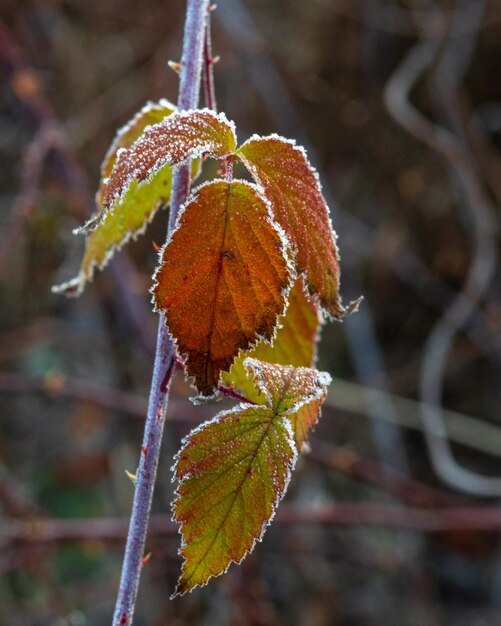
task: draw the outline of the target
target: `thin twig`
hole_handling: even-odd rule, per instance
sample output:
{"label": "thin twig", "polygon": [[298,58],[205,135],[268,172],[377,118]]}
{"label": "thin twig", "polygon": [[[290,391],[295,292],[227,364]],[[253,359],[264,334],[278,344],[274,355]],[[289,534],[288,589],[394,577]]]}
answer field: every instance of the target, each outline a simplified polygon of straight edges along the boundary
{"label": "thin twig", "polygon": [[[283,504],[277,512],[275,523],[282,525],[321,525],[352,528],[361,527],[379,527],[414,530],[432,533],[454,531],[478,531],[499,532],[501,528],[501,507],[493,506],[460,506],[429,510],[397,505],[371,504],[351,502],[341,502],[334,504],[327,504],[308,507],[292,504]],[[119,541],[127,534],[127,520],[118,518],[95,518],[88,519],[13,521],[0,534],[0,546],[4,548],[12,544],[21,543],[48,543],[55,542],[96,540]],[[153,515],[150,520],[148,529],[150,536],[175,536],[178,532],[177,525],[173,523],[169,515]]]}
{"label": "thin twig", "polygon": [[[42,377],[15,372],[0,372],[0,392],[42,392],[54,398],[62,397],[89,402],[120,413],[133,416],[143,420],[147,409],[147,400],[137,394],[71,377],[55,372]],[[467,448],[497,457],[501,457],[501,429],[494,424],[486,423],[477,418],[454,411],[443,410],[442,414],[445,422],[450,440]],[[364,386],[338,378],[326,401],[326,406],[358,415],[367,415],[367,407],[364,397]],[[375,389],[370,392],[374,396],[389,396],[395,409],[395,416],[385,414],[380,417],[386,421],[396,419],[401,427],[422,431],[422,422],[420,418],[421,402]],[[223,395],[241,402],[250,401],[230,387],[219,385],[219,392]],[[169,421],[185,422],[197,419],[179,408],[172,412]]]}
{"label": "thin twig", "polygon": [[210,109],[217,110],[217,104],[215,91],[214,74],[214,66],[215,60],[212,51],[211,26],[211,7],[209,7],[209,12],[207,17],[207,21],[204,40],[203,78],[204,94],[205,105]]}
{"label": "thin twig", "polygon": [[15,204],[9,216],[9,221],[0,233],[0,281],[4,278],[8,263],[21,238],[26,226],[29,222],[31,217],[36,210],[44,164],[50,151],[54,147],[57,137],[51,124],[44,124],[39,128],[24,154],[19,195]]}
{"label": "thin twig", "polygon": [[[136,475],[134,499],[118,595],[113,620],[113,626],[125,626],[132,623],[144,553],[144,549],[155,481],[171,376],[176,364],[176,352],[168,332],[163,315],[159,322],[155,360],[148,411],[138,471]],[[198,102],[202,63],[203,44],[208,7],[208,0],[188,0],[187,4],[179,87],[178,110],[184,110],[197,107]],[[188,197],[190,182],[190,166],[186,164],[176,169],[173,178],[168,233],[174,230],[179,209]]]}
{"label": "thin twig", "polygon": [[[449,438],[453,441],[467,448],[491,455],[496,458],[501,458],[501,428],[496,425],[462,413],[443,409],[442,416],[445,422]],[[395,409],[395,414],[380,413],[379,418],[386,421],[392,421],[396,419],[398,424],[402,427],[423,431],[425,427],[420,415],[423,409],[422,402],[373,388],[370,392],[370,397],[377,400],[382,399],[390,400]],[[340,379],[336,379],[330,390],[325,404],[336,409],[360,415],[372,417],[368,410],[366,399],[367,393],[364,385]]]}

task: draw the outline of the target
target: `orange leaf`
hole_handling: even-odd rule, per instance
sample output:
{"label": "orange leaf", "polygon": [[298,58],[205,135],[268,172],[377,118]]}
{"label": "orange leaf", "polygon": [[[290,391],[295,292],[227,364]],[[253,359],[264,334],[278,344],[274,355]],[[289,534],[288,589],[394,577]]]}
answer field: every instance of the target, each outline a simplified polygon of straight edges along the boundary
{"label": "orange leaf", "polygon": [[127,150],[119,151],[104,194],[103,203],[107,209],[125,194],[133,180],[140,182],[150,177],[166,164],[175,165],[192,158],[205,155],[217,158],[223,158],[233,154],[236,146],[236,138],[233,124],[229,122],[223,114],[218,114],[208,109],[173,113],[159,123],[146,129],[140,138]]}
{"label": "orange leaf", "polygon": [[244,181],[229,181],[217,180],[199,187],[181,213],[177,227],[163,251],[161,264],[156,273],[153,297],[156,309],[164,313],[169,330],[176,340],[179,354],[186,355],[185,367],[188,375],[194,377],[195,385],[202,395],[211,396],[218,384],[221,371],[228,370],[239,349],[247,349],[261,338],[269,342],[274,334],[278,318],[284,311],[291,278],[287,257],[287,243],[282,233],[272,221],[268,204],[256,187]]}
{"label": "orange leaf", "polygon": [[240,562],[261,538],[287,488],[297,456],[296,445],[292,437],[291,424],[301,419],[295,416],[324,396],[330,376],[310,369],[286,367],[261,363],[249,358],[246,363],[255,372],[258,383],[267,399],[265,406],[242,404],[231,410],[223,412],[188,435],[176,459],[174,470],[179,483],[173,508],[174,519],[181,524],[183,566],[176,593],[182,594],[224,572],[232,562]]}
{"label": "orange leaf", "polygon": [[267,137],[253,137],[243,144],[236,154],[243,162],[255,178],[263,187],[266,195],[271,202],[275,218],[285,231],[293,246],[296,256],[297,272],[305,274],[307,287],[311,296],[317,294],[322,308],[334,318],[341,318],[345,312],[339,298],[339,256],[329,216],[329,211],[322,193],[318,176],[309,163],[303,149],[299,147],[292,141],[274,135]]}
{"label": "orange leaf", "polygon": [[229,372],[223,373],[222,378],[225,385],[238,388],[249,401],[260,403],[264,401],[264,395],[257,390],[253,380],[244,364],[244,360],[248,357],[252,357],[258,360],[286,365],[310,367],[314,365],[316,354],[316,346],[321,321],[317,305],[306,296],[303,285],[303,278],[298,277],[289,295],[289,303],[284,317],[279,320],[279,327],[272,344],[261,342],[253,349],[247,352],[241,352],[236,359]]}

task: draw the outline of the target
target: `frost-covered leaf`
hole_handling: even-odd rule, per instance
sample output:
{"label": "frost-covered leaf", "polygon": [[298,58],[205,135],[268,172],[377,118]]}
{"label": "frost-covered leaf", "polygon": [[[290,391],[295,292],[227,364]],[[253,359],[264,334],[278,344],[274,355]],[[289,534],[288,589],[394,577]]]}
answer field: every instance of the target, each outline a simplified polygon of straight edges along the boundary
{"label": "frost-covered leaf", "polygon": [[[77,277],[59,286],[53,288],[54,292],[74,296],[81,295],[87,283],[91,281],[96,269],[103,269],[116,251],[123,247],[131,239],[135,239],[144,232],[147,226],[152,220],[158,210],[168,206],[170,199],[172,176],[172,169],[168,164],[157,172],[146,185],[138,185],[137,181],[133,181],[124,196],[114,205],[113,209],[94,221],[93,229],[83,228],[82,232],[86,235],[85,249],[79,273]],[[196,176],[199,169],[200,160],[194,160],[192,170],[192,177]]]}
{"label": "frost-covered leaf", "polygon": [[161,99],[158,103],[148,103],[124,126],[119,130],[106,155],[101,166],[101,179],[100,186],[96,195],[96,204],[99,210],[101,207],[105,189],[110,175],[117,159],[117,152],[121,149],[128,149],[143,133],[146,127],[159,123],[165,118],[173,113],[177,110],[176,106],[165,99]]}
{"label": "frost-covered leaf", "polygon": [[295,250],[297,271],[305,274],[307,289],[311,295],[317,294],[322,308],[334,318],[341,318],[345,311],[340,302],[339,289],[339,263],[338,252],[329,216],[329,211],[322,193],[318,176],[309,163],[304,151],[292,141],[273,135],[266,137],[254,136],[242,145],[236,153],[263,188],[272,205],[275,217],[288,236]]}
{"label": "frost-covered leaf", "polygon": [[[175,106],[166,100],[162,100],[158,103],[149,103],[142,108],[129,123],[120,130],[110,147],[101,167],[101,181],[96,196],[97,212],[78,232],[86,236],[85,250],[79,273],[77,277],[52,290],[74,296],[80,295],[88,282],[92,280],[95,269],[103,269],[118,249],[144,232],[148,223],[152,221],[157,211],[168,206],[170,199],[172,176],[172,169],[170,165],[165,165],[156,172],[146,184],[138,184],[138,180],[133,180],[123,196],[116,201],[111,210],[103,211],[103,199],[108,183],[108,178],[115,165],[118,150],[128,150],[146,128],[160,122],[176,110]],[[201,168],[201,159],[194,159],[192,169],[192,179],[197,178]]]}
{"label": "frost-covered leaf", "polygon": [[177,226],[163,250],[160,265],[156,272],[153,298],[157,310],[165,314],[168,327],[176,342],[179,354],[186,356],[185,365],[187,374],[194,378],[195,385],[202,395],[211,396],[218,384],[221,371],[228,370],[239,349],[246,350],[260,338],[270,341],[274,334],[278,318],[285,310],[291,276],[284,236],[271,219],[269,206],[256,187],[244,181],[229,181],[217,180],[199,187],[181,212]]}
{"label": "frost-covered leaf", "polygon": [[175,476],[180,482],[174,507],[174,519],[181,524],[183,543],[181,551],[184,561],[176,592],[181,594],[198,585],[204,585],[210,577],[222,574],[232,561],[240,562],[262,535],[286,489],[297,456],[289,419],[274,414],[270,408],[247,405],[222,414],[189,435],[179,454],[175,467]]}
{"label": "frost-covered leaf", "polygon": [[223,373],[222,378],[225,385],[237,388],[248,400],[262,404],[265,400],[264,394],[255,387],[252,376],[244,365],[244,360],[249,356],[261,361],[286,365],[309,367],[314,365],[320,322],[320,318],[317,306],[312,300],[308,299],[304,291],[303,280],[299,276],[290,292],[288,305],[285,316],[279,322],[280,326],[277,331],[273,344],[261,342],[253,349],[247,352],[240,352],[229,372]]}
{"label": "frost-covered leaf", "polygon": [[119,249],[131,239],[136,237],[143,233],[147,225],[153,218],[158,209],[167,207],[170,197],[172,173],[171,167],[167,165],[158,172],[147,185],[138,186],[136,181],[132,182],[124,197],[117,202],[111,212],[107,212],[102,219],[96,220],[94,229],[89,231],[86,237],[85,250],[79,273],[77,277],[53,289],[53,291],[65,293],[72,296],[80,295],[88,282],[92,280],[96,268],[101,270],[109,262],[115,251]]}
{"label": "frost-covered leaf", "polygon": [[268,363],[251,358],[247,358],[243,363],[252,373],[257,386],[265,396],[268,404],[278,413],[287,415],[291,422],[297,447],[300,452],[307,439],[309,429],[316,425],[320,414],[320,409],[327,393],[327,387],[331,381],[330,375],[312,368],[288,366]]}
{"label": "frost-covered leaf", "polygon": [[148,127],[129,149],[117,152],[117,158],[104,193],[103,206],[108,209],[124,195],[134,179],[139,183],[149,178],[167,164],[176,165],[189,159],[204,156],[211,156],[215,158],[224,158],[234,153],[236,145],[236,138],[233,124],[229,122],[223,114],[218,114],[208,109],[173,113],[158,124]]}
{"label": "frost-covered leaf", "polygon": [[188,435],[177,457],[174,469],[179,484],[173,508],[174,520],[181,524],[183,566],[176,593],[182,594],[224,572],[232,562],[240,562],[262,536],[286,490],[297,456],[291,425],[299,419],[296,415],[325,395],[325,386],[329,380],[328,375],[304,368],[298,369],[261,363],[249,358],[246,364],[255,371],[257,380],[268,400],[266,405],[254,405],[242,404],[231,410],[220,414]]}

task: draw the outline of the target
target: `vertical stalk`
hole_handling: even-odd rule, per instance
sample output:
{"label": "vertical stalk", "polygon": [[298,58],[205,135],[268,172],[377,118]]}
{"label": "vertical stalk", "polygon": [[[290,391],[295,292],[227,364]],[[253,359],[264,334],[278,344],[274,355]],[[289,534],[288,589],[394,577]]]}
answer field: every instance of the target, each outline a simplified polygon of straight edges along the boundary
{"label": "vertical stalk", "polygon": [[211,20],[210,15],[212,11],[210,7],[207,21],[204,42],[204,48],[203,53],[204,57],[203,64],[203,75],[204,97],[205,105],[210,109],[217,110],[215,91],[213,66],[215,62],[212,53],[211,26]]}
{"label": "vertical stalk", "polygon": [[[134,498],[117,600],[112,625],[117,626],[126,626],[132,624],[144,554],[146,536],[157,469],[167,402],[171,379],[175,364],[175,351],[162,315],[159,321],[156,350],[149,401],[148,411],[138,469],[136,474]],[[179,110],[196,108],[198,103],[203,55],[204,39],[207,21],[209,0],[187,0],[187,4],[181,64],[178,103]],[[173,176],[168,233],[174,229],[180,206],[187,200],[190,184],[190,169],[188,164],[176,169]]]}

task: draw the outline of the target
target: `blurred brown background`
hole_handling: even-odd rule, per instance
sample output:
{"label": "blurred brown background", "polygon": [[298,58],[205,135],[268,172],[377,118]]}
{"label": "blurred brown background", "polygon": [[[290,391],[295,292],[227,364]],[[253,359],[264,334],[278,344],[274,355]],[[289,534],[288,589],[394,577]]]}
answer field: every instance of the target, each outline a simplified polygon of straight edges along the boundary
{"label": "blurred brown background", "polygon": [[[184,433],[223,406],[193,407],[179,375],[174,384],[154,506],[156,516],[148,544],[153,556],[144,570],[137,611],[136,625],[483,626],[501,622],[501,489],[499,204],[501,193],[501,1],[472,0],[434,2],[430,0],[222,0],[213,16],[213,48],[222,59],[215,67],[218,105],[237,125],[241,141],[254,132],[277,132],[304,144],[319,171],[339,237],[345,302],[363,293],[365,299],[359,313],[342,323],[324,326],[319,365],[334,375],[331,394],[308,455],[301,460],[280,514],[246,563],[185,598],[168,601],[179,570],[178,536],[168,521],[172,491],[170,465]],[[75,275],[84,242],[70,233],[91,211],[100,162],[115,132],[149,99],[177,98],[177,78],[165,61],[179,59],[185,2],[153,0],[0,0],[0,392],[0,626],[98,626],[110,623],[122,556],[124,523],[130,509],[132,487],[123,472],[136,466],[150,377],[156,318],[150,311],[148,289],[156,258],[151,242],[163,243],[166,213],[101,274],[79,300],[68,300],[50,293],[50,286]]]}

